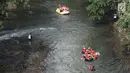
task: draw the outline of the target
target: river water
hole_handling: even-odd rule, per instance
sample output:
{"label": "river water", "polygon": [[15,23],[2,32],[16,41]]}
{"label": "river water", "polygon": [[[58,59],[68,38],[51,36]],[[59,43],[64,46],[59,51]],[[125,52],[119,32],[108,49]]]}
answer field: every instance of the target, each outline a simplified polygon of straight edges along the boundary
{"label": "river water", "polygon": [[[112,48],[113,50],[114,43],[112,31],[111,26],[106,24],[93,24],[91,20],[88,18],[87,13],[84,6],[84,0],[68,0],[64,1],[64,0],[59,1],[69,6],[71,10],[71,14],[69,15],[60,15],[55,12],[57,5],[55,0],[51,1],[52,0],[41,1],[43,0],[34,0],[31,2],[32,6],[30,10],[26,9],[28,10],[19,9],[13,12],[16,14],[11,20],[5,20],[4,25],[5,28],[3,32],[2,30],[0,33],[1,58],[0,63],[2,68],[0,71],[4,73],[58,73],[128,73],[127,68],[122,68],[127,66],[123,66],[122,60],[116,58],[113,52]],[[81,52],[80,54],[82,46],[88,47],[90,46],[101,54],[99,59],[91,62],[85,62],[83,58]],[[88,66],[89,66],[94,64],[96,71],[93,72],[89,71]],[[27,37],[29,33],[31,33],[33,38],[32,42],[28,41]]]}

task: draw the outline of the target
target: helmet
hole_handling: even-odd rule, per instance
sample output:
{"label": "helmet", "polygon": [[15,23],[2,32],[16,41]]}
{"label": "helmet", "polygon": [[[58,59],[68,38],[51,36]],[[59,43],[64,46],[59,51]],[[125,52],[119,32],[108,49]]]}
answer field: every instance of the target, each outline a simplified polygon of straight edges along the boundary
{"label": "helmet", "polygon": [[91,49],[91,47],[88,47],[88,49]]}
{"label": "helmet", "polygon": [[94,53],[97,55],[100,55],[100,53],[98,52]]}
{"label": "helmet", "polygon": [[57,5],[60,7],[61,7],[61,4]]}
{"label": "helmet", "polygon": [[85,49],[87,48],[82,48]]}

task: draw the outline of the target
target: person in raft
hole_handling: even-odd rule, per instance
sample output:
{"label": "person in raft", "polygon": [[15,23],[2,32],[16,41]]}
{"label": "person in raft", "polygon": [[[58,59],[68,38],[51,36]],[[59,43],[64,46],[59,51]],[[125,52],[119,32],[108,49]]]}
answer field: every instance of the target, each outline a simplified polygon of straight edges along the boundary
{"label": "person in raft", "polygon": [[59,4],[58,6],[60,10],[60,12],[65,11],[63,10],[69,11],[70,9],[64,5]]}
{"label": "person in raft", "polygon": [[86,51],[86,48],[84,46],[82,49],[82,50],[83,55]]}
{"label": "person in raft", "polygon": [[89,70],[91,71],[95,71],[95,70],[94,66],[89,66]]}

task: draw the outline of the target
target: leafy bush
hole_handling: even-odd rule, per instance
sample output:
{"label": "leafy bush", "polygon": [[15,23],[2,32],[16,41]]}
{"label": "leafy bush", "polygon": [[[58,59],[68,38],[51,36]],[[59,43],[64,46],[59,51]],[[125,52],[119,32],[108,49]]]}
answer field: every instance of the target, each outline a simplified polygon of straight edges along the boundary
{"label": "leafy bush", "polygon": [[118,21],[118,25],[122,27],[123,28],[130,28],[130,22],[129,24],[130,20],[130,16],[128,15],[123,15]]}
{"label": "leafy bush", "polygon": [[129,39],[130,37],[130,31],[127,36],[128,36]]}
{"label": "leafy bush", "polygon": [[130,13],[130,2],[126,2],[126,11]]}
{"label": "leafy bush", "polygon": [[125,0],[126,6],[126,10],[124,14],[125,15],[120,16],[120,18],[117,23],[118,23],[119,27],[120,25],[121,27],[129,30],[130,28],[130,3],[127,1],[129,0]]}
{"label": "leafy bush", "polygon": [[24,7],[30,7],[29,4],[30,0],[5,0],[6,2],[10,2],[16,4],[20,4]]}
{"label": "leafy bush", "polygon": [[88,12],[88,16],[90,16],[90,18],[94,19],[92,20],[98,19],[100,19],[98,20],[102,19],[105,13],[111,10],[115,10],[117,5],[115,0],[89,0],[89,5],[87,7]]}

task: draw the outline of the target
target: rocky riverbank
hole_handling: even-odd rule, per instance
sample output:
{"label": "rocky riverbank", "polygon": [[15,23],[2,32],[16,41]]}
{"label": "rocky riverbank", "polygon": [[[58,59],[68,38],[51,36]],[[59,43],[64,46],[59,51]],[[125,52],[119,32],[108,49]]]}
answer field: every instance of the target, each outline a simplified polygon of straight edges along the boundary
{"label": "rocky riverbank", "polygon": [[113,25],[114,29],[113,27],[114,31],[115,38],[113,40],[117,41],[114,43],[117,43],[112,45],[114,45],[113,50],[116,57],[120,63],[118,63],[122,65],[122,66],[123,71],[125,72],[126,71],[130,71],[130,38],[128,37],[129,29],[124,29],[120,27],[119,27],[117,23],[116,23]]}
{"label": "rocky riverbank", "polygon": [[119,19],[115,22],[113,26],[114,26],[114,28],[116,31],[116,35],[117,35],[119,39],[120,45],[121,50],[119,50],[123,52],[121,53],[126,56],[127,54],[127,56],[130,55],[130,22],[129,24],[130,20],[130,7],[129,9],[130,6],[128,1],[125,1],[121,3],[125,3],[125,8],[126,8],[124,12],[122,12],[118,10],[117,12]]}
{"label": "rocky riverbank", "polygon": [[119,44],[118,50],[117,48],[116,51],[121,54],[123,54],[123,56],[127,56],[130,55],[130,40],[129,35],[128,35],[130,31],[128,30],[130,29],[124,29],[120,27],[119,27],[117,23],[116,23],[112,26],[114,27],[113,30],[114,28],[114,33],[116,36],[118,40]]}

